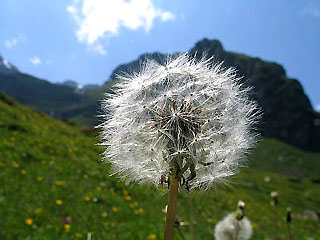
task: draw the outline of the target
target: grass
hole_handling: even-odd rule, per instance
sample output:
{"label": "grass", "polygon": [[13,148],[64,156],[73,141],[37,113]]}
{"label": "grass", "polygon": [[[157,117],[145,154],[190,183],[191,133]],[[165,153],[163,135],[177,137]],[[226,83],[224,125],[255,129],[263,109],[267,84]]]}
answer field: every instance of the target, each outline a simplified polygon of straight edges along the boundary
{"label": "grass", "polygon": [[[0,98],[0,201],[0,239],[86,239],[88,232],[92,232],[92,239],[162,239],[165,215],[162,211],[167,201],[166,189],[156,189],[145,187],[127,185],[110,176],[109,165],[99,163],[102,149],[95,145],[98,141],[93,132],[81,131],[77,128],[65,124],[21,105],[3,95]],[[308,209],[319,212],[320,200],[320,192],[319,185],[308,177],[315,178],[319,172],[319,164],[320,154],[307,153],[272,139],[267,139],[260,142],[252,156],[251,167],[242,169],[241,173],[233,179],[231,185],[204,193],[181,191],[178,201],[178,217],[184,222],[189,222],[194,219],[195,239],[213,239],[213,229],[215,224],[236,207],[237,201],[241,199],[247,202],[247,215],[253,225],[254,232],[253,239],[273,238],[275,228],[279,229],[279,239],[286,239],[285,211],[286,207],[291,207],[294,215]],[[292,227],[295,239],[320,238],[320,223],[313,220],[294,217]],[[270,191],[278,191],[280,202],[277,212],[279,217],[275,219],[275,209],[270,204]],[[179,227],[186,240],[191,238],[192,232],[189,225]],[[182,239],[177,230],[175,239]],[[302,162],[298,168],[295,164]],[[265,181],[267,175],[270,181]]]}

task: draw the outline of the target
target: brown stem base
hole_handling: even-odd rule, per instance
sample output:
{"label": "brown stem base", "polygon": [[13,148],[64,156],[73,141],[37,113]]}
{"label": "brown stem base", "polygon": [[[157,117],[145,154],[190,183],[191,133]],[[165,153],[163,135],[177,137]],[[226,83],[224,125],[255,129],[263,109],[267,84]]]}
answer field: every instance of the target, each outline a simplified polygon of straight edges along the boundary
{"label": "brown stem base", "polygon": [[177,179],[176,174],[172,174],[170,178],[169,198],[166,216],[166,223],[165,227],[164,240],[173,240],[174,231],[175,223],[175,219],[176,207],[178,192],[179,183],[179,179]]}

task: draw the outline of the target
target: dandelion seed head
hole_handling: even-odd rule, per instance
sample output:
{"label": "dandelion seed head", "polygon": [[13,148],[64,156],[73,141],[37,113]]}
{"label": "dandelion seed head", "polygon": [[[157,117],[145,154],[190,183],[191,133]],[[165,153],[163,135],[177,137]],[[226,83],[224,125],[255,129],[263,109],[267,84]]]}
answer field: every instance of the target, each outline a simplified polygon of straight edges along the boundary
{"label": "dandelion seed head", "polygon": [[116,173],[129,181],[152,184],[158,186],[163,176],[168,177],[173,170],[183,170],[182,178],[190,180],[189,184],[191,188],[203,187],[208,188],[213,185],[225,182],[231,176],[238,172],[238,168],[242,165],[245,155],[255,142],[255,134],[251,129],[256,120],[257,115],[257,105],[248,97],[250,90],[242,85],[235,69],[222,67],[222,63],[212,64],[210,60],[196,60],[187,54],[183,54],[172,59],[168,59],[164,65],[151,60],[147,61],[139,73],[119,77],[120,81],[114,88],[114,93],[107,95],[102,104],[104,122],[98,126],[101,128],[101,145],[107,146],[104,155],[104,160],[111,163]]}
{"label": "dandelion seed head", "polygon": [[233,240],[237,226],[238,223],[238,229],[239,227],[238,238],[240,240],[247,240],[251,238],[252,234],[252,227],[251,223],[248,219],[247,217],[243,217],[241,220],[237,220],[235,214],[236,213],[231,213],[228,215],[221,221],[215,226],[214,235],[216,240]]}

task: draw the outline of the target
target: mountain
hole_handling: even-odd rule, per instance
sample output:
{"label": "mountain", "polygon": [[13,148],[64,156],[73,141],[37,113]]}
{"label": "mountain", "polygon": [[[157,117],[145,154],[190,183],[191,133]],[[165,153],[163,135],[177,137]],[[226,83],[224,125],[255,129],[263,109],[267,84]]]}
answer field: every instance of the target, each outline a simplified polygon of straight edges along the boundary
{"label": "mountain", "polygon": [[62,82],[61,85],[67,86],[71,88],[76,89],[80,86],[79,85],[76,81],[70,80],[66,80]]}
{"label": "mountain", "polygon": [[[298,80],[294,79],[288,78],[283,67],[276,63],[264,61],[260,59],[247,56],[243,54],[235,53],[226,51],[218,40],[212,40],[204,39],[195,44],[195,46],[188,52],[197,58],[201,58],[204,55],[208,57],[213,57],[214,61],[224,61],[224,66],[228,67],[231,66],[235,67],[238,71],[239,76],[246,76],[243,79],[245,85],[253,86],[254,90],[252,97],[257,100],[263,112],[263,117],[259,129],[263,136],[272,137],[279,139],[285,142],[301,148],[313,151],[320,151],[320,114],[313,110],[310,102]],[[139,56],[139,58],[127,64],[123,64],[116,68],[111,75],[110,79],[115,79],[117,75],[127,72],[139,71],[141,67],[141,63],[146,59],[153,59],[158,62],[162,63],[168,55],[159,53],[150,53]],[[118,81],[116,80],[108,81],[105,83],[110,89]]]}
{"label": "mountain", "polygon": [[86,125],[94,125],[98,124],[98,120],[96,116],[99,112],[99,105],[98,101],[101,99],[106,88],[95,84],[88,84],[81,86],[75,81],[71,80],[67,80],[62,83],[55,84],[43,79],[38,78],[21,72],[14,66],[0,56],[0,91],[2,91],[9,95],[19,102],[34,108],[56,118],[65,120],[75,124]]}
{"label": "mountain", "polygon": [[82,88],[84,91],[97,89],[98,88],[101,86],[97,84],[86,84],[82,86]]}
{"label": "mountain", "polygon": [[25,104],[57,118],[64,119],[64,108],[70,109],[71,106],[77,106],[86,100],[86,96],[78,92],[76,92],[74,88],[70,87],[70,82],[65,85],[59,84],[54,84],[46,80],[37,78],[33,76],[21,72],[15,67],[1,57],[0,58],[0,90],[6,93],[21,103]]}
{"label": "mountain", "polygon": [[2,58],[2,56],[0,56],[0,74],[8,75],[18,72],[18,69],[7,61],[7,60]]}
{"label": "mountain", "polygon": [[[131,73],[136,72],[140,70],[143,62],[148,59],[152,59],[158,62],[158,63],[165,64],[166,57],[170,55],[169,54],[165,54],[158,52],[154,52],[156,53],[146,53],[139,56],[138,59],[126,64],[122,64],[115,68],[110,77],[110,79],[116,79],[118,75],[130,74]],[[173,57],[176,54],[172,54]],[[105,83],[108,84],[108,83],[109,82]]]}
{"label": "mountain", "polygon": [[225,66],[235,66],[240,76],[245,76],[244,80],[246,85],[254,86],[254,94],[252,97],[257,100],[263,111],[263,117],[260,129],[263,136],[274,137],[281,140],[298,147],[310,150],[320,150],[320,114],[313,110],[309,99],[304,92],[302,87],[298,80],[294,79],[288,78],[283,67],[277,63],[267,62],[260,59],[246,56],[242,54],[234,53],[225,51],[219,41],[204,39],[196,44],[191,50],[191,54],[196,54],[199,58],[204,52],[211,56],[215,56],[218,61],[224,61]]}
{"label": "mountain", "polygon": [[71,88],[78,92],[84,93],[85,91],[90,90],[96,89],[100,87],[100,85],[96,84],[88,84],[82,85],[77,82],[73,80],[66,80],[61,83],[57,83],[59,84],[70,87]]}
{"label": "mountain", "polygon": [[[102,149],[96,145],[98,141],[94,132],[74,127],[20,104],[0,91],[0,236],[0,240],[23,239],[87,239],[88,232],[92,233],[92,239],[142,239],[162,239],[164,223],[164,209],[167,203],[166,190],[124,184],[114,176],[110,176],[110,165],[100,163]],[[232,179],[232,183],[219,190],[208,191],[205,193],[180,191],[177,206],[177,217],[186,224],[195,221],[194,227],[195,239],[213,239],[212,232],[215,224],[227,214],[235,209],[237,203],[240,199],[246,202],[246,215],[253,224],[254,239],[273,239],[275,227],[281,239],[287,239],[287,227],[284,220],[286,208],[290,206],[294,214],[292,232],[296,239],[316,239],[320,234],[319,222],[304,213],[308,211],[315,215],[319,208],[320,191],[319,184],[319,154],[306,152],[272,139],[264,139],[258,144],[248,164],[252,167],[242,169],[239,175]],[[176,233],[175,240],[192,239],[192,231],[189,225],[179,227]],[[277,191],[279,195],[279,205],[276,209],[270,205],[270,191]],[[272,172],[267,171],[270,166],[270,159],[272,159]],[[284,173],[289,175],[277,174],[273,172]]]}
{"label": "mountain", "polygon": [[[320,151],[320,113],[313,110],[309,100],[298,80],[287,77],[284,68],[279,64],[262,60],[242,54],[226,51],[218,40],[213,40],[203,39],[195,44],[195,46],[188,52],[198,58],[202,57],[204,54],[208,57],[213,57],[215,61],[224,61],[224,66],[233,66],[237,68],[239,76],[246,76],[243,79],[244,83],[254,87],[252,98],[256,99],[261,107],[263,112],[263,117],[259,129],[263,136],[276,138],[297,147],[312,151]],[[0,72],[0,89],[24,104],[38,109],[57,118],[66,120],[73,123],[83,125],[96,125],[100,122],[97,117],[100,113],[99,99],[100,101],[106,92],[111,92],[112,87],[118,82],[116,75],[139,71],[143,62],[147,59],[153,59],[160,63],[164,63],[168,54],[156,52],[141,55],[135,60],[129,63],[118,66],[112,73],[109,80],[103,86],[85,86],[81,89],[75,89],[74,86],[78,85],[75,81],[67,82],[68,86],[48,82],[20,72],[13,66],[1,58],[2,65],[0,67],[8,73],[8,66],[11,66],[10,74]],[[179,53],[169,54],[172,57]]]}

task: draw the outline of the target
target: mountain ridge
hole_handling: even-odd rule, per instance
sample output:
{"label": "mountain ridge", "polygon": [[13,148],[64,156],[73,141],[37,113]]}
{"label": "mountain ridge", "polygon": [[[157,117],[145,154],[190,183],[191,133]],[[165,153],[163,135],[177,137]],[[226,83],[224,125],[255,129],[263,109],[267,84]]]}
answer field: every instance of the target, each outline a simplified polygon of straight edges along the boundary
{"label": "mountain ridge", "polygon": [[[189,53],[197,58],[202,58],[205,54],[208,58],[213,57],[213,61],[223,61],[225,67],[233,66],[237,69],[239,76],[246,76],[243,80],[245,85],[254,87],[255,92],[252,96],[259,104],[262,108],[264,114],[259,129],[263,136],[276,138],[297,147],[311,151],[320,151],[320,114],[314,111],[309,99],[298,80],[286,77],[286,72],[282,65],[272,62],[265,61],[255,57],[251,57],[243,54],[226,51],[220,41],[216,40],[203,39],[199,41],[190,49]],[[164,63],[167,56],[175,57],[179,53],[167,54],[158,52],[141,54],[137,59],[126,64],[122,64],[115,68],[111,75],[109,80],[99,87],[78,92],[72,88],[59,84],[55,84],[18,72],[9,75],[0,73],[0,89],[22,103],[38,109],[54,117],[78,124],[85,125],[97,125],[100,121],[96,116],[101,112],[98,101],[104,98],[104,93],[111,92],[111,88],[119,81],[115,76],[127,73],[139,71],[143,62],[147,59],[153,59],[158,62]]]}
{"label": "mountain ridge", "polygon": [[19,70],[5,59],[0,55],[0,73],[3,74],[7,74],[5,75],[12,74],[18,72],[19,72]]}
{"label": "mountain ridge", "polygon": [[[282,65],[272,62],[265,61],[255,57],[250,57],[243,54],[225,51],[220,41],[216,40],[210,40],[205,38],[196,43],[194,47],[188,53],[198,59],[205,57],[209,58],[212,57],[214,62],[223,62],[223,66],[228,67],[236,67],[239,77],[244,76],[243,83],[254,88],[254,94],[251,96],[256,100],[263,111],[263,117],[259,129],[263,136],[270,137],[274,137],[292,145],[305,149],[313,151],[320,151],[320,114],[314,111],[309,99],[305,93],[302,86],[298,80],[286,77],[286,72]],[[152,59],[160,63],[164,62],[166,57],[176,55],[157,53],[149,53],[140,55],[137,59],[127,64],[119,65],[112,73],[110,77],[112,79],[123,72],[132,72],[141,70],[141,63],[147,59]],[[107,81],[106,84],[110,89],[117,82],[113,80],[112,82]]]}

